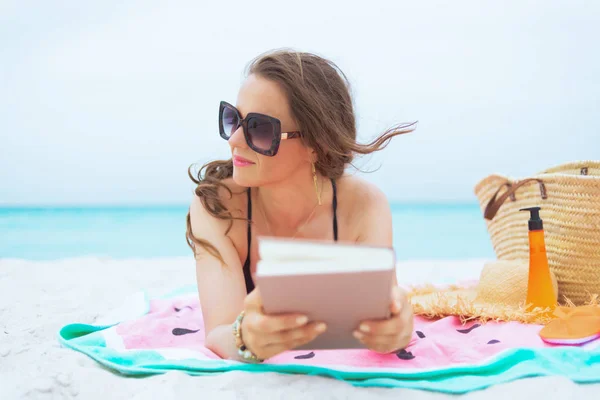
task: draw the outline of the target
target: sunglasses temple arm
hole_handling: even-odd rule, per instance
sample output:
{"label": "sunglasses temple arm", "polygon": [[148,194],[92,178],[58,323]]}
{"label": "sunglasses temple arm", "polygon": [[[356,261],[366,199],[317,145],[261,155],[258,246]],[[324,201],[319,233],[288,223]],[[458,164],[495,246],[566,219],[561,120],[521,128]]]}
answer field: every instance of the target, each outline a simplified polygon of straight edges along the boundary
{"label": "sunglasses temple arm", "polygon": [[293,138],[298,137],[300,137],[300,133],[298,132],[282,132],[281,135],[281,139],[284,140]]}

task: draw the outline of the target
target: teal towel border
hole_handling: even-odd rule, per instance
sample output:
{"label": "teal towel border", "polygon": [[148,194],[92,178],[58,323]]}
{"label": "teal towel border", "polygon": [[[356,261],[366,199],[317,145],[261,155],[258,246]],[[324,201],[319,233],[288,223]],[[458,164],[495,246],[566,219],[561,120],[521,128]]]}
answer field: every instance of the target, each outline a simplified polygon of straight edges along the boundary
{"label": "teal towel border", "polygon": [[[362,387],[393,387],[425,390],[453,394],[462,394],[495,385],[529,377],[546,376],[562,376],[582,384],[600,382],[600,347],[590,351],[577,347],[539,348],[535,349],[517,348],[502,353],[483,364],[475,365],[446,367],[434,370],[410,371],[404,370],[394,371],[377,369],[349,371],[328,367],[313,366],[298,364],[254,364],[234,363],[224,360],[211,360],[189,359],[173,361],[166,360],[156,352],[149,350],[128,351],[122,353],[106,348],[99,332],[119,324],[101,325],[74,323],[63,326],[58,333],[58,341],[65,347],[83,353],[104,366],[127,376],[148,376],[176,370],[182,371],[190,375],[208,375],[232,371],[245,371],[253,373],[275,372],[285,374],[299,374],[324,376],[348,382],[352,385]],[[160,297],[169,298],[194,291],[196,286],[187,286]]]}

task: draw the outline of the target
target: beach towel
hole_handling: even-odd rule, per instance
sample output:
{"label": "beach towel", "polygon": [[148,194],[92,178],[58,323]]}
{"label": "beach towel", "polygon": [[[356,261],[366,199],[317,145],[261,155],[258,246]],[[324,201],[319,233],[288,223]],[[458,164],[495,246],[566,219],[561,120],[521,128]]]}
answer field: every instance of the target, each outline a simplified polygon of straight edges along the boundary
{"label": "beach towel", "polygon": [[344,381],[356,386],[401,387],[459,394],[526,377],[560,375],[580,383],[600,382],[600,339],[581,346],[557,346],[544,343],[538,334],[542,326],[523,324],[515,322],[503,323],[490,322],[483,324],[472,322],[462,324],[456,316],[433,320],[416,317],[413,338],[406,348],[395,353],[383,355],[367,350],[288,351],[260,364],[248,364],[220,358],[204,346],[204,326],[196,286],[189,286],[160,297],[150,298],[143,292],[133,294],[118,308],[92,324],[70,323],[59,330],[59,340],[63,346],[84,353],[106,367],[125,375],[149,375],[178,370],[194,375],[205,375],[237,370],[259,373],[272,372],[326,376]]}

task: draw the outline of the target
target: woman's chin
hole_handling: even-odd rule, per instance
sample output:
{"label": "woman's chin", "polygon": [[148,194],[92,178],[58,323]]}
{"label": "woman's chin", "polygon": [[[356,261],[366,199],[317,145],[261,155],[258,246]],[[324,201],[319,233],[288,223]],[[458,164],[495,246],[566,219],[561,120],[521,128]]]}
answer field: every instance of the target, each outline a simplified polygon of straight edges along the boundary
{"label": "woman's chin", "polygon": [[238,185],[244,187],[251,187],[256,186],[257,181],[256,178],[252,172],[248,170],[250,168],[242,167],[243,168],[234,167],[232,177],[234,182]]}

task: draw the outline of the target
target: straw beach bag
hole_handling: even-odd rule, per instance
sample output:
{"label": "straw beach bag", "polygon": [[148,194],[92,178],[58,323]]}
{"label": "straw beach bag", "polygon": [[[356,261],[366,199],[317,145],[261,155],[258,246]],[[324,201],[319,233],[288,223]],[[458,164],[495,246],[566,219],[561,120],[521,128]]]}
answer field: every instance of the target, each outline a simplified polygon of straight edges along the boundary
{"label": "straw beach bag", "polygon": [[475,186],[475,192],[484,215],[493,247],[498,260],[529,260],[528,225],[529,213],[518,211],[523,208],[541,206],[540,215],[544,222],[547,253],[550,268],[555,275],[558,282],[559,301],[563,303],[570,301],[577,305],[586,304],[592,297],[600,295],[600,161],[582,161],[560,165],[523,179],[516,179],[496,174],[488,176]]}

